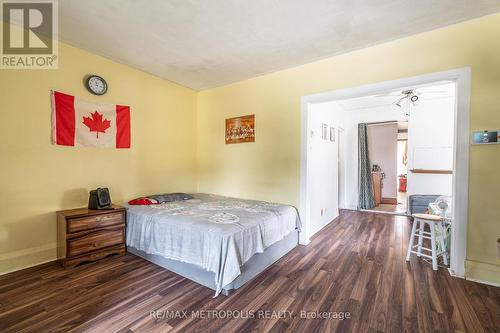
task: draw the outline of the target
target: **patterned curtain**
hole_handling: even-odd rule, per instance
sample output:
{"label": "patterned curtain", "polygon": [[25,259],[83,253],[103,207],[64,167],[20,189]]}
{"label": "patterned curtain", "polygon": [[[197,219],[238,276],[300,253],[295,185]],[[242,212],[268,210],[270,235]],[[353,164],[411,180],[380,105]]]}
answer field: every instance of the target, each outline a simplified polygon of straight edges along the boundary
{"label": "patterned curtain", "polygon": [[371,170],[371,165],[369,156],[368,145],[367,128],[367,124],[363,123],[358,124],[358,168],[359,176],[358,174],[359,184],[359,192],[358,209],[370,209],[374,208],[374,199],[372,179]]}

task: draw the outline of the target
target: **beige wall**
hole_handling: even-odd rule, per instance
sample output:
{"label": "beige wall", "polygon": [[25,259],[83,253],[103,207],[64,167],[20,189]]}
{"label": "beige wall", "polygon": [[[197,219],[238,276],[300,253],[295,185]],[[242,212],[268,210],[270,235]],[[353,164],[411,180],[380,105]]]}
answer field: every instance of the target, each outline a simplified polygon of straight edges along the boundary
{"label": "beige wall", "polygon": [[[192,191],[196,189],[195,155],[196,135],[196,92],[72,47],[60,43],[58,70],[0,70],[0,273],[55,259],[56,255],[56,234],[55,211],[62,209],[80,207],[87,204],[89,190],[98,187],[109,187],[114,202],[121,203],[135,196],[168,191]],[[51,145],[51,114],[49,92],[51,88],[90,100],[131,105],[131,149],[106,149],[66,147]],[[107,95],[99,97],[90,94],[84,89],[83,78],[91,72],[104,76],[110,86]]]}
{"label": "beige wall", "polygon": [[[300,117],[300,96],[332,90],[469,66],[472,70],[471,113],[471,130],[488,128],[493,129],[500,128],[500,115],[497,110],[500,103],[500,14],[486,17],[323,60],[313,63],[202,92],[198,95],[198,191],[270,200],[299,205]],[[469,277],[500,282],[500,263],[496,251],[496,238],[500,237],[500,208],[497,195],[500,184],[498,169],[500,162],[500,145],[470,146],[470,181],[469,226],[466,270]],[[256,114],[256,143],[224,145],[224,119],[245,114]]]}

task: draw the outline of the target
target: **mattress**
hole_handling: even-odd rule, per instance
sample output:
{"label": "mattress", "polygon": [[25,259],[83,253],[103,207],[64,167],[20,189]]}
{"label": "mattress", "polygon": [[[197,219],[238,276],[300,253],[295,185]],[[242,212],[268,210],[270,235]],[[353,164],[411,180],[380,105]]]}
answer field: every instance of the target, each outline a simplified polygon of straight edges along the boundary
{"label": "mattress", "polygon": [[293,230],[300,230],[301,224],[297,210],[292,206],[267,202],[232,198],[200,193],[193,195],[194,199],[147,206],[127,206],[127,245],[145,253],[195,265],[214,274],[215,297],[219,294],[224,287],[231,284],[241,273],[241,267],[257,253],[262,253],[271,245],[281,240]]}
{"label": "mattress", "polygon": [[[240,288],[249,281],[257,276],[274,263],[298,246],[299,234],[297,230],[293,231],[283,239],[271,245],[262,253],[257,253],[244,264],[241,267],[241,274],[230,283],[223,287],[222,293],[228,295],[232,290]],[[216,291],[214,273],[206,270],[196,265],[191,264],[175,260],[168,259],[158,255],[148,254],[133,247],[128,247],[128,251],[133,254],[143,258],[166,269]]]}

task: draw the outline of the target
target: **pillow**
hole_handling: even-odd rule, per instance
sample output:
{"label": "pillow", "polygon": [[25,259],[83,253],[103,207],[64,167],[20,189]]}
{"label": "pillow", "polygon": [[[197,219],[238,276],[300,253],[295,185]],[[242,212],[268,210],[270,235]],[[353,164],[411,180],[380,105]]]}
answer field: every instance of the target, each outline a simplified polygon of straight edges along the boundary
{"label": "pillow", "polygon": [[148,205],[156,204],[160,203],[156,200],[151,198],[145,197],[140,197],[142,198],[137,198],[129,201],[128,204],[133,205]]}
{"label": "pillow", "polygon": [[194,198],[190,195],[185,193],[168,193],[164,194],[151,195],[146,197],[142,197],[135,199],[129,201],[128,204],[133,205],[148,205],[164,203],[176,201],[180,201],[192,199]]}
{"label": "pillow", "polygon": [[163,194],[160,194],[148,196],[148,198],[153,199],[159,202],[159,203],[163,203],[176,201],[180,201],[192,199],[194,198],[190,195],[185,193],[167,193]]}

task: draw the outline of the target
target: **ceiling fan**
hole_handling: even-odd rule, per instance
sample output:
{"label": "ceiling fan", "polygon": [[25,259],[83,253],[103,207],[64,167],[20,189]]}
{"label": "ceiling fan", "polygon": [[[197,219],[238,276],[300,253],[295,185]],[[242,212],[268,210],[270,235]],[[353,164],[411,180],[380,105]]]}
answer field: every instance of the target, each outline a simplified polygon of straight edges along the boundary
{"label": "ceiling fan", "polygon": [[383,97],[394,96],[397,98],[392,104],[402,108],[406,101],[409,104],[413,104],[413,106],[416,106],[418,101],[420,97],[424,92],[425,94],[432,93],[446,93],[446,91],[428,91],[422,92],[418,91],[415,89],[406,89],[395,94],[393,93],[378,95],[375,97]]}
{"label": "ceiling fan", "polygon": [[402,107],[403,103],[407,100],[410,102],[412,102],[414,106],[415,106],[419,99],[419,93],[418,93],[413,89],[407,89],[409,90],[404,90],[401,92],[402,96],[397,100],[393,103],[395,105],[399,107]]}

